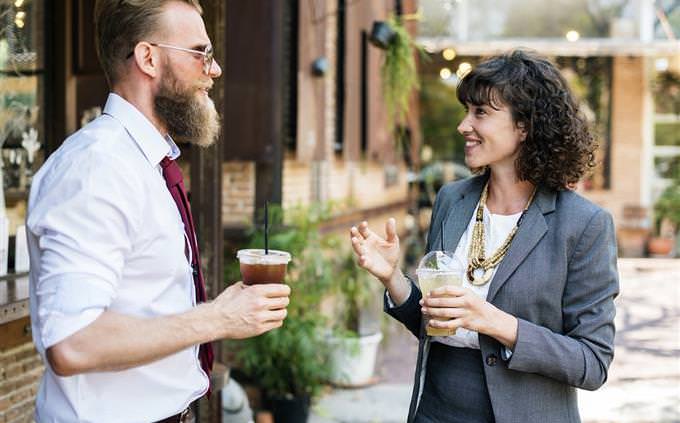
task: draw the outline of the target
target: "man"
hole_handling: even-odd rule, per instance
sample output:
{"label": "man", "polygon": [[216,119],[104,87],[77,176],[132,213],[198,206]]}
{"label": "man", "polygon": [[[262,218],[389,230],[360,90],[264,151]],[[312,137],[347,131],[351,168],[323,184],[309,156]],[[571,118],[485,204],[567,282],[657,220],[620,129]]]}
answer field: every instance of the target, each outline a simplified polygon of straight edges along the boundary
{"label": "man", "polygon": [[67,139],[36,174],[29,201],[28,224],[31,265],[30,300],[34,341],[47,366],[36,400],[36,422],[127,422],[188,421],[186,409],[209,390],[210,341],[255,336],[283,325],[290,288],[282,283],[247,287],[239,282],[229,287],[212,301],[199,303],[204,292],[191,216],[182,202],[186,200],[176,159],[180,152],[172,139],[206,146],[215,140],[219,127],[215,108],[207,93],[222,70],[214,59],[197,0],[98,0],[95,11],[98,53],[111,89],[103,115]]}

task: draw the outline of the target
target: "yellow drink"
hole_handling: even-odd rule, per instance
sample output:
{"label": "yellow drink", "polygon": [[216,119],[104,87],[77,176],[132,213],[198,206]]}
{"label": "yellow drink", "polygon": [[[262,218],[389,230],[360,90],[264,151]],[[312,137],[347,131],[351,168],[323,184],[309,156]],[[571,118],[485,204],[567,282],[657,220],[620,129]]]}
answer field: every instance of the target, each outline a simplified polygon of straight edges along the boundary
{"label": "yellow drink", "polygon": [[[421,269],[417,273],[419,286],[424,297],[431,291],[437,288],[449,285],[460,286],[462,285],[462,280],[459,272],[430,270]],[[426,321],[426,327],[427,335],[432,336],[449,336],[455,334],[455,329],[438,329],[428,326],[429,317],[424,315],[423,317]]]}

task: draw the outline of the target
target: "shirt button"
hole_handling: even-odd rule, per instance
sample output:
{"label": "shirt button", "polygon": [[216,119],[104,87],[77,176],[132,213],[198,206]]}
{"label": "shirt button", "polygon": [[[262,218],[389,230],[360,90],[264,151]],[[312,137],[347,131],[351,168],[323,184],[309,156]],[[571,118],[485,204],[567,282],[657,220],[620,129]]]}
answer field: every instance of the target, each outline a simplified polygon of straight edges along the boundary
{"label": "shirt button", "polygon": [[497,361],[497,356],[494,354],[488,354],[486,358],[486,363],[487,365],[492,367],[496,365]]}

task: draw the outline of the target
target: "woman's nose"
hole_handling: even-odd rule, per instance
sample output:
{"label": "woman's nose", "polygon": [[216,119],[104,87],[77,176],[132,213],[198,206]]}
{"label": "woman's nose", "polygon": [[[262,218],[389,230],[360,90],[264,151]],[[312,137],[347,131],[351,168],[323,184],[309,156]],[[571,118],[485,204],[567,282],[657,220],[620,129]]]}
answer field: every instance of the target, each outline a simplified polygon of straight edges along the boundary
{"label": "woman's nose", "polygon": [[469,122],[467,115],[466,115],[462,121],[461,121],[457,127],[458,132],[461,134],[467,133],[472,131],[472,128]]}

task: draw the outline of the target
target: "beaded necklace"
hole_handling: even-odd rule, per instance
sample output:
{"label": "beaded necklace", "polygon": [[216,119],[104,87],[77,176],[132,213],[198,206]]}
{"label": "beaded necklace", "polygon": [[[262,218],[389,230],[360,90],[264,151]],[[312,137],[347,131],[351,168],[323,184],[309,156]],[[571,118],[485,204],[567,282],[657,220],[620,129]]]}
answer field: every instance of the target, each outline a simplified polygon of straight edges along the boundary
{"label": "beaded necklace", "polygon": [[[476,212],[476,221],[473,230],[471,243],[468,254],[468,259],[467,278],[472,285],[481,286],[487,283],[491,278],[494,269],[502,260],[505,256],[516,233],[536,193],[535,188],[526,205],[515,226],[507,237],[503,243],[493,255],[487,259],[485,252],[485,233],[483,219],[483,213],[488,194],[488,180],[482,192]],[[478,269],[484,270],[483,274],[479,276],[474,275],[474,271]]]}

